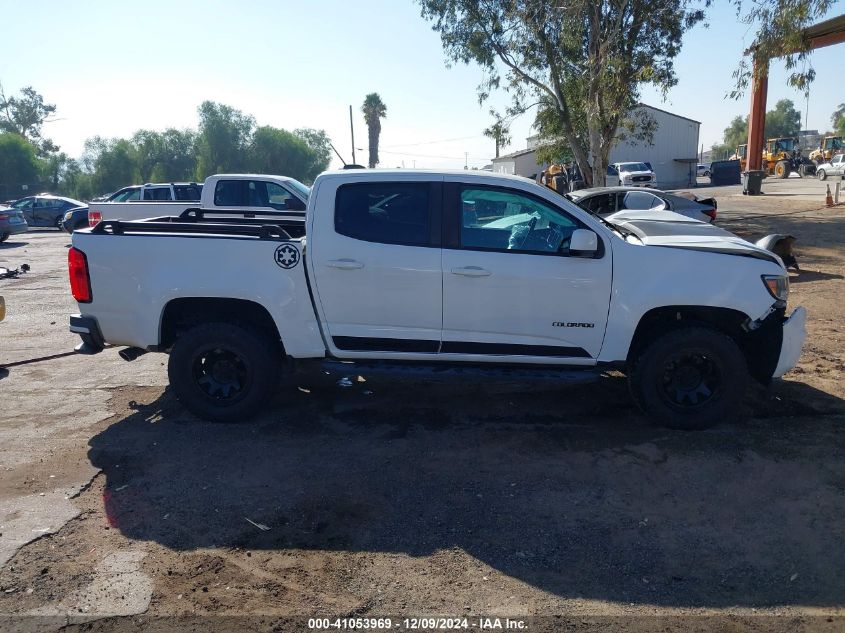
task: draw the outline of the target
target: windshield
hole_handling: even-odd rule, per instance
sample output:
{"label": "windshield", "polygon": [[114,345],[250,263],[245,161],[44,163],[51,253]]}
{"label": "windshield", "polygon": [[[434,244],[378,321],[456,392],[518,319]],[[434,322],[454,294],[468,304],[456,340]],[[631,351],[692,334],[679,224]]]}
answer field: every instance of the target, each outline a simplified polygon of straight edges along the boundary
{"label": "windshield", "polygon": [[775,142],[775,150],[791,151],[795,146],[795,140],[791,138],[783,138],[785,139],[780,139]]}
{"label": "windshield", "polygon": [[304,200],[308,200],[310,194],[311,188],[294,179],[290,179],[287,184],[299,194]]}
{"label": "windshield", "polygon": [[628,163],[622,163],[618,165],[619,170],[628,172],[639,171],[650,171],[648,167],[644,163],[640,162],[632,162]]}

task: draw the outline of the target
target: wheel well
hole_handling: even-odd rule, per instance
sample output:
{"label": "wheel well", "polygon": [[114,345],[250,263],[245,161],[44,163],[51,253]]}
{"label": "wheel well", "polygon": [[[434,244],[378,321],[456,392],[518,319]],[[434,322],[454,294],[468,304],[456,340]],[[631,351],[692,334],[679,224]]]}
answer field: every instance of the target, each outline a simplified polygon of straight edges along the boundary
{"label": "wheel well", "polygon": [[668,330],[684,325],[705,325],[721,332],[733,339],[743,352],[750,374],[756,379],[762,382],[770,381],[780,350],[781,340],[776,338],[783,333],[780,327],[759,328],[751,333],[745,326],[751,321],[748,316],[739,311],[726,308],[703,306],[665,306],[650,310],[640,319],[631,342],[627,359],[628,366],[632,364],[651,342]]}
{"label": "wheel well", "polygon": [[183,298],[172,300],[166,305],[162,315],[160,330],[160,349],[169,349],[181,334],[195,325],[211,322],[223,322],[238,325],[246,325],[260,331],[274,341],[280,341],[280,335],[274,320],[265,307],[253,301],[227,298]]}

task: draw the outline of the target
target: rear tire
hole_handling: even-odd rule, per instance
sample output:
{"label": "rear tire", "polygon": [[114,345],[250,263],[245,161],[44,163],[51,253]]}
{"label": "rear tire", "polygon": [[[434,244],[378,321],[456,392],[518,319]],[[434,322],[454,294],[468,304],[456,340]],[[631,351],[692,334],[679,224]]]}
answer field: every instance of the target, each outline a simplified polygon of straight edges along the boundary
{"label": "rear tire", "polygon": [[63,217],[60,215],[61,216],[57,217],[54,223],[55,229],[56,227],[59,231],[63,231]]}
{"label": "rear tire", "polygon": [[280,365],[280,346],[273,344],[269,337],[233,324],[216,322],[197,325],[180,336],[171,349],[168,365],[168,377],[177,398],[190,411],[199,417],[216,422],[236,422],[245,420],[257,413],[271,396],[278,384]]}
{"label": "rear tire", "polygon": [[788,161],[779,161],[775,166],[775,174],[777,178],[784,179],[788,178],[791,170]]}
{"label": "rear tire", "polygon": [[723,333],[701,326],[689,326],[670,331],[653,341],[636,360],[629,375],[630,387],[636,402],[658,423],[671,428],[686,430],[703,429],[736,416],[746,388],[748,374],[744,356],[735,342]]}
{"label": "rear tire", "polygon": [[9,232],[3,232],[5,233],[0,233],[0,243],[4,242],[9,238],[10,234]]}
{"label": "rear tire", "polygon": [[817,175],[819,180],[822,181],[826,180],[826,174],[824,170],[818,170]]}

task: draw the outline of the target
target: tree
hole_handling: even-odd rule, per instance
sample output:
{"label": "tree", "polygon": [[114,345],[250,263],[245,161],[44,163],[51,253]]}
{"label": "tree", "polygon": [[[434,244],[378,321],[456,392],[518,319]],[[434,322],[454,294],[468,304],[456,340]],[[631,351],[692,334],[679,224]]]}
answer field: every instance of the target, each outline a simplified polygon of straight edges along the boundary
{"label": "tree", "polygon": [[56,110],[55,104],[45,104],[42,96],[30,86],[21,89],[19,97],[6,97],[1,84],[0,87],[0,130],[15,133],[25,138],[35,147],[39,155],[45,155],[57,151],[58,147],[51,141],[42,137],[41,130],[44,123],[49,121]]}
{"label": "tree", "polygon": [[91,173],[91,188],[98,194],[105,194],[135,183],[139,180],[135,149],[128,139],[106,139],[96,136],[86,140],[81,164]]}
{"label": "tree", "polygon": [[483,134],[494,141],[495,145],[495,157],[498,158],[500,154],[500,149],[509,145],[511,141],[508,122],[492,109],[490,113],[495,119],[494,123],[483,131]]}
{"label": "tree", "polygon": [[369,152],[368,166],[373,169],[379,162],[378,147],[381,128],[381,119],[386,117],[386,106],[382,101],[378,93],[371,93],[366,96],[362,106],[365,122],[368,128]]}
{"label": "tree", "polygon": [[739,20],[747,25],[758,25],[757,35],[746,53],[763,62],[755,67],[749,64],[747,57],[742,59],[734,72],[735,86],[728,96],[738,98],[742,96],[752,80],[756,80],[768,73],[768,60],[782,58],[788,71],[787,84],[797,89],[807,91],[816,74],[811,65],[808,69],[805,63],[811,51],[809,41],[804,37],[803,30],[822,18],[834,4],[836,0],[732,0]]}
{"label": "tree", "polygon": [[616,139],[618,128],[637,103],[639,86],[650,83],[666,91],[677,82],[673,62],[680,50],[682,34],[705,17],[702,10],[692,8],[693,0],[571,0],[564,5],[546,0],[417,0],[422,8],[422,14],[440,34],[447,57],[452,62],[477,63],[485,70],[485,78],[479,88],[479,98],[484,100],[505,81],[514,98],[513,110],[525,110],[527,98],[554,114],[555,125],[570,148],[588,184],[604,185],[609,153]]}
{"label": "tree", "polygon": [[60,185],[71,162],[76,162],[71,159],[64,152],[52,154],[40,161],[41,180],[45,183],[49,191],[55,192],[59,190]]}
{"label": "tree", "polygon": [[[796,110],[793,102],[788,99],[782,99],[777,102],[774,109],[767,111],[764,132],[765,139],[787,137],[796,137],[800,130],[801,113]],[[732,155],[738,146],[748,142],[748,134],[749,116],[735,116],[730,125],[724,130],[723,143],[715,145],[710,149],[714,157],[721,158]]]}
{"label": "tree", "polygon": [[241,171],[246,163],[246,153],[255,128],[255,118],[229,106],[205,100],[198,109],[200,120],[196,146],[197,150],[197,162],[196,177],[200,180],[214,173]]}
{"label": "tree", "polygon": [[[774,109],[767,112],[766,115],[765,130],[764,134],[765,138],[796,137],[801,128],[801,113],[795,109],[794,103],[788,99],[782,99],[777,102]],[[746,131],[746,141],[747,139],[747,129]]]}
{"label": "tree", "polygon": [[197,134],[191,130],[181,130],[170,128],[162,132],[139,130],[133,136],[131,141],[136,153],[136,159],[141,180],[145,182],[184,181],[193,179],[196,169],[196,159],[195,146]]}
{"label": "tree", "polygon": [[845,137],[845,103],[841,103],[831,116],[831,121],[836,135]]}
{"label": "tree", "polygon": [[15,197],[24,192],[20,186],[34,184],[39,180],[39,167],[33,146],[21,135],[8,132],[0,132],[0,197]]}
{"label": "tree", "polygon": [[332,151],[331,141],[325,130],[319,130],[308,128],[301,128],[294,130],[294,134],[301,139],[311,148],[313,155],[313,161],[306,169],[306,173],[309,174],[303,182],[310,183],[320,173],[326,170],[330,164]]}
{"label": "tree", "polygon": [[313,179],[314,174],[306,173],[313,162],[312,150],[302,139],[289,131],[268,126],[261,126],[255,132],[249,149],[247,166],[250,171],[258,173],[270,173],[283,174],[299,180]]}

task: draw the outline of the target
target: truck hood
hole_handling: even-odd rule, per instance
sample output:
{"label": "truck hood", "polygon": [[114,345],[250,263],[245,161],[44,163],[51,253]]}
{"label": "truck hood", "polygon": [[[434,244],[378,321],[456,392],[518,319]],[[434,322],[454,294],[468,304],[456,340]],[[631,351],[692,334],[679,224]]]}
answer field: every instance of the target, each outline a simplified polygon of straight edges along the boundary
{"label": "truck hood", "polygon": [[646,245],[676,248],[750,257],[771,262],[783,267],[783,263],[778,256],[771,252],[747,241],[724,229],[668,211],[631,211],[612,214],[604,219],[631,232]]}

